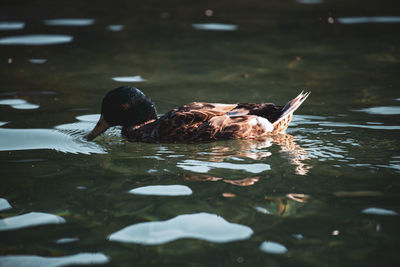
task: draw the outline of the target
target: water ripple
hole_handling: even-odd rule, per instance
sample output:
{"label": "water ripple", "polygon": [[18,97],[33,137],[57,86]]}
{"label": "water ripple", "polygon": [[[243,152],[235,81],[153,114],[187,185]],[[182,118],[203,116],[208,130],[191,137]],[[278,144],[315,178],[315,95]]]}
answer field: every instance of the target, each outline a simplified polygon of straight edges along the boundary
{"label": "water ripple", "polygon": [[7,210],[7,209],[11,209],[12,207],[6,199],[2,198],[0,198],[0,211]]}
{"label": "water ripple", "polygon": [[107,26],[107,29],[110,31],[121,31],[123,30],[125,26],[123,25],[111,25]]}
{"label": "water ripple", "polygon": [[350,24],[369,23],[400,23],[400,17],[398,16],[378,16],[374,17],[340,17],[336,19],[339,23],[344,24]]}
{"label": "water ripple", "polygon": [[39,212],[31,212],[29,213],[0,220],[0,231],[5,231],[18,229],[36,226],[40,225],[53,224],[60,224],[66,222],[64,218],[51,214]]}
{"label": "water ripple", "polygon": [[92,142],[87,142],[71,135],[52,129],[18,129],[0,128],[0,151],[28,150],[39,149],[50,149],[63,152],[88,154],[95,153],[102,154],[106,152],[102,147]]}
{"label": "water ripple", "polygon": [[152,185],[154,186],[149,186],[139,187],[131,190],[128,192],[132,194],[143,195],[147,195],[166,196],[183,196],[190,195],[192,194],[192,190],[188,187],[183,185]]}
{"label": "water ripple", "polygon": [[39,105],[33,104],[30,103],[23,99],[19,99],[13,98],[15,99],[1,99],[0,101],[0,105],[8,105],[15,109],[35,109],[39,108]]}
{"label": "water ripple", "polygon": [[276,254],[283,254],[287,252],[288,251],[286,247],[283,245],[275,242],[269,241],[264,241],[260,246],[260,250],[267,253]]}
{"label": "water ripple", "polygon": [[50,45],[66,43],[72,42],[73,38],[72,36],[66,35],[44,34],[32,34],[34,35],[29,35],[13,36],[0,38],[0,45],[30,45],[34,46],[39,45]]}
{"label": "water ripple", "polygon": [[386,209],[381,208],[371,207],[372,208],[367,208],[363,210],[362,209],[362,213],[366,214],[383,215],[398,215],[398,213],[394,211]]}
{"label": "water ripple", "polygon": [[50,26],[89,26],[94,24],[95,20],[95,19],[74,18],[66,18],[64,19],[53,19],[45,20],[44,23],[45,25]]}
{"label": "water ripple", "polygon": [[147,80],[145,79],[144,79],[139,75],[135,75],[137,76],[125,76],[113,77],[112,80],[119,82],[143,82]]}
{"label": "water ripple", "polygon": [[193,172],[202,173],[206,173],[215,168],[222,169],[241,170],[246,171],[252,173],[260,173],[271,169],[270,165],[262,163],[246,164],[238,164],[222,162],[210,162],[195,160],[186,160],[177,163],[177,166],[185,170],[188,170]]}
{"label": "water ripple", "polygon": [[48,61],[46,60],[48,59],[29,59],[29,62],[35,64],[42,64]]}
{"label": "water ripple", "polygon": [[213,23],[204,23],[200,24],[192,24],[193,28],[197,30],[203,30],[220,31],[233,31],[237,30],[238,26],[233,24],[229,24]]}
{"label": "water ripple", "polygon": [[57,257],[45,257],[33,255],[20,255],[0,256],[0,265],[3,267],[21,267],[25,266],[34,267],[41,267],[43,266],[54,267],[72,265],[83,265],[100,264],[104,264],[109,262],[109,258],[102,253],[79,253],[74,255]]}
{"label": "water ripple", "polygon": [[20,30],[24,28],[25,27],[25,23],[23,22],[11,22],[3,21],[5,22],[0,22],[0,30]]}
{"label": "water ripple", "polygon": [[223,218],[217,215],[208,213],[198,213],[192,214],[180,215],[169,220],[158,222],[147,222],[135,224],[127,227],[111,235],[107,238],[112,241],[135,243],[146,245],[157,245],[166,243],[183,238],[193,238],[219,243],[230,242],[249,238],[253,233],[252,229],[247,226],[228,222]]}
{"label": "water ripple", "polygon": [[374,107],[355,110],[353,111],[363,112],[374,115],[399,115],[400,113],[400,107],[398,106],[383,106],[379,107]]}

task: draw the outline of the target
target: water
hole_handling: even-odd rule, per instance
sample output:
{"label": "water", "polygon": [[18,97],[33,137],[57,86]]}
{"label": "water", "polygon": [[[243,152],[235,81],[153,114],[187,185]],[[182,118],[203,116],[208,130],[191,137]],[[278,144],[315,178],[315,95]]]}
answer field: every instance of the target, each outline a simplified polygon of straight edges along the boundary
{"label": "water", "polygon": [[[95,1],[45,1],[39,3],[4,1],[0,4],[0,212],[0,266],[59,266],[96,264],[102,266],[233,266],[356,265],[383,266],[399,264],[400,139],[399,20],[400,10],[396,1],[236,1],[232,2],[176,1]],[[93,142],[87,142],[82,138],[97,122],[102,97],[107,91],[121,85],[133,85],[143,90],[154,100],[161,115],[179,105],[193,101],[223,102],[227,103],[271,101],[281,105],[304,89],[313,93],[297,111],[287,134],[260,141],[239,140],[194,144],[151,144],[126,142],[120,135],[118,126]]]}

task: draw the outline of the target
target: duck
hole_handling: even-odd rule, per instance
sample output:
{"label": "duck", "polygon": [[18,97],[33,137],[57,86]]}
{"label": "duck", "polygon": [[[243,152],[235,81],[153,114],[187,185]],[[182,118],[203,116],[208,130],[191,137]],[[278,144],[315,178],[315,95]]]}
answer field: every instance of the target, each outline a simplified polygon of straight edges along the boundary
{"label": "duck", "polygon": [[174,109],[158,117],[154,101],[140,90],[131,86],[122,86],[108,92],[102,101],[100,118],[92,131],[85,136],[87,141],[91,141],[111,127],[116,126],[122,126],[121,134],[130,141],[141,142],[198,142],[237,139],[259,139],[274,135],[285,133],[293,116],[293,112],[303,103],[311,92],[302,92],[284,105],[276,105],[272,103],[240,103],[232,104],[197,102],[192,102]]}

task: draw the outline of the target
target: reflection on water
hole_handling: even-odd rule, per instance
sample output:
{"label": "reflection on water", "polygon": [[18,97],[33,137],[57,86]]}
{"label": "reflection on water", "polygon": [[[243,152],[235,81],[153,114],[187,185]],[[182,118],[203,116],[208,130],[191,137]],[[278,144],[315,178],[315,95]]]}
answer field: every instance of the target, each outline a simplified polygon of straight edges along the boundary
{"label": "reflection on water", "polygon": [[386,209],[380,208],[370,207],[372,208],[367,208],[363,210],[362,209],[362,213],[366,214],[383,215],[398,215],[398,213],[394,211]]}
{"label": "reflection on water", "polygon": [[220,31],[233,31],[237,30],[238,26],[236,25],[230,24],[212,23],[205,23],[201,24],[192,24],[193,28],[197,30],[203,30]]}
{"label": "reflection on water", "polygon": [[132,194],[143,195],[147,195],[166,196],[183,196],[190,195],[192,194],[192,190],[188,187],[183,185],[155,185],[151,186],[146,186],[133,189],[128,192]]}
{"label": "reflection on water", "polygon": [[57,44],[68,43],[72,41],[74,37],[67,35],[44,34],[37,34],[35,35],[29,35],[13,36],[0,38],[0,45],[30,45],[34,46],[41,45],[52,45]]}
{"label": "reflection on water", "polygon": [[48,61],[46,60],[48,59],[29,59],[29,63],[30,62],[34,64],[42,64]]}
{"label": "reflection on water", "polygon": [[60,224],[66,222],[64,218],[51,214],[39,212],[31,212],[29,213],[0,220],[0,231],[5,231],[18,229],[23,228],[36,226],[50,224]]}
{"label": "reflection on water", "polygon": [[107,26],[107,29],[111,31],[121,31],[123,30],[125,26],[123,25],[111,25]]}
{"label": "reflection on water", "polygon": [[305,206],[309,198],[309,195],[295,193],[291,193],[283,196],[265,196],[265,202],[258,206],[254,207],[258,212],[265,214],[283,216],[289,216],[297,213],[298,209],[299,209]]}
{"label": "reflection on water", "polygon": [[44,23],[45,25],[52,26],[86,26],[93,25],[95,21],[94,19],[90,19],[74,18],[68,18],[64,19],[53,19],[45,20]]}
{"label": "reflection on water", "polygon": [[276,242],[268,241],[264,241],[260,246],[260,250],[267,253],[276,254],[283,254],[287,252],[288,251],[286,247],[283,245]]}
{"label": "reflection on water", "polygon": [[24,28],[25,27],[25,23],[23,22],[0,22],[0,30],[20,30]]}
{"label": "reflection on water", "polygon": [[183,238],[191,238],[204,240],[217,243],[230,242],[249,238],[253,233],[252,229],[246,226],[228,222],[223,218],[215,214],[203,213],[192,214],[180,215],[167,221],[157,222],[148,222],[135,224],[127,227],[109,236],[109,240],[113,241],[135,243],[146,245],[157,245],[166,243]]}
{"label": "reflection on water", "polygon": [[11,209],[12,207],[6,199],[2,198],[0,198],[0,211],[7,210],[7,209]]}
{"label": "reflection on water", "polygon": [[15,99],[1,99],[0,101],[0,105],[8,105],[15,109],[35,109],[39,108],[39,105],[33,104],[30,103],[23,99],[17,99],[13,98]]}
{"label": "reflection on water", "polygon": [[355,110],[353,111],[357,111],[364,112],[369,114],[384,115],[399,115],[400,113],[400,107],[398,106],[384,106],[380,107],[374,107]]}
{"label": "reflection on water", "polygon": [[80,265],[104,264],[109,262],[109,258],[102,253],[79,253],[77,254],[68,256],[56,257],[44,257],[32,255],[22,255],[4,256],[0,256],[0,265],[3,267],[15,267],[24,266],[37,267],[48,266],[55,267],[59,266]]}
{"label": "reflection on water", "polygon": [[56,240],[56,244],[65,244],[79,241],[79,238],[63,238]]}
{"label": "reflection on water", "polygon": [[82,137],[78,138],[66,133],[57,130],[49,129],[16,129],[0,128],[0,151],[28,150],[37,149],[51,149],[63,152],[88,154],[93,153],[105,153],[105,150],[100,146],[94,143],[85,142]]}
{"label": "reflection on water", "polygon": [[[16,215],[10,227],[1,231],[0,264],[33,266],[84,265],[93,254],[75,254],[81,252],[102,252],[98,257],[113,266],[135,265],[142,266],[179,266],[189,261],[194,266],[233,266],[243,263],[247,266],[293,266],[356,265],[363,261],[375,266],[390,266],[398,262],[399,189],[400,157],[399,152],[399,81],[397,73],[399,58],[397,25],[373,19],[375,24],[346,24],[335,16],[396,14],[395,1],[381,5],[377,2],[304,0],[219,2],[211,4],[180,1],[177,8],[157,0],[153,4],[125,1],[114,2],[99,0],[93,4],[86,1],[56,1],[42,0],[40,5],[35,1],[3,1],[0,10],[3,20],[18,19],[27,23],[19,31],[0,30],[2,88],[0,97],[15,100],[0,106],[0,213],[3,225]],[[284,101],[300,88],[310,88],[314,96],[297,111],[287,134],[260,140],[237,140],[190,144],[153,144],[128,142],[120,134],[120,128],[114,127],[93,142],[86,142],[83,137],[96,123],[99,115],[76,115],[97,112],[104,93],[118,84],[141,82],[163,113],[178,105],[192,101],[239,102]],[[64,217],[66,223],[35,226],[34,220],[23,216],[31,210]],[[59,20],[70,16],[97,18],[91,26],[73,27]],[[56,42],[59,35],[68,37],[62,41],[67,45],[39,46]],[[70,255],[84,257],[68,262],[62,261]],[[43,19],[58,18],[49,22],[55,26],[44,25]],[[204,22],[225,22],[230,24],[197,24]],[[200,211],[209,212],[207,216],[197,216]],[[10,230],[21,225],[29,228]],[[359,18],[348,23],[362,23]]]}
{"label": "reflection on water", "polygon": [[[84,141],[83,136],[91,129],[98,119],[100,115],[84,115],[76,117],[80,122],[60,125],[56,126],[55,129],[20,129],[0,128],[0,151],[30,150],[37,149],[50,149],[67,153],[75,153],[89,154],[93,153],[102,154],[106,153],[105,149],[96,143]],[[14,99],[4,100],[3,104],[11,105],[15,108],[19,108],[19,105],[32,105],[30,104],[24,104],[26,100]]]}
{"label": "reflection on water", "polygon": [[178,163],[177,166],[183,169],[198,173],[206,173],[215,168],[222,169],[241,170],[252,173],[260,173],[265,171],[270,170],[270,165],[261,163],[247,164],[238,164],[223,162],[210,162],[194,160],[185,160]]}
{"label": "reflection on water", "polygon": [[144,79],[139,75],[135,75],[137,76],[125,76],[113,77],[112,80],[119,82],[143,82],[147,80],[145,79]]}
{"label": "reflection on water", "polygon": [[340,17],[336,19],[339,23],[344,24],[350,24],[369,23],[400,23],[400,17],[396,16],[378,16],[374,17]]}

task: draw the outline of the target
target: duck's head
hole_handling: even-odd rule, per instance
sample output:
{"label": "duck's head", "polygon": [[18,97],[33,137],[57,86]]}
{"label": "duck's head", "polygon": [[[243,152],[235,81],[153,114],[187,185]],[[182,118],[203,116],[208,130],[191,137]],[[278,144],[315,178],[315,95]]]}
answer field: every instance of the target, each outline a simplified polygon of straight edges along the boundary
{"label": "duck's head", "polygon": [[124,87],[119,87],[107,93],[103,99],[101,110],[101,116],[95,127],[86,137],[87,140],[92,140],[110,127],[119,125],[125,127],[138,125],[157,118],[157,113],[154,104],[151,99],[138,89],[130,86],[122,86]]}

